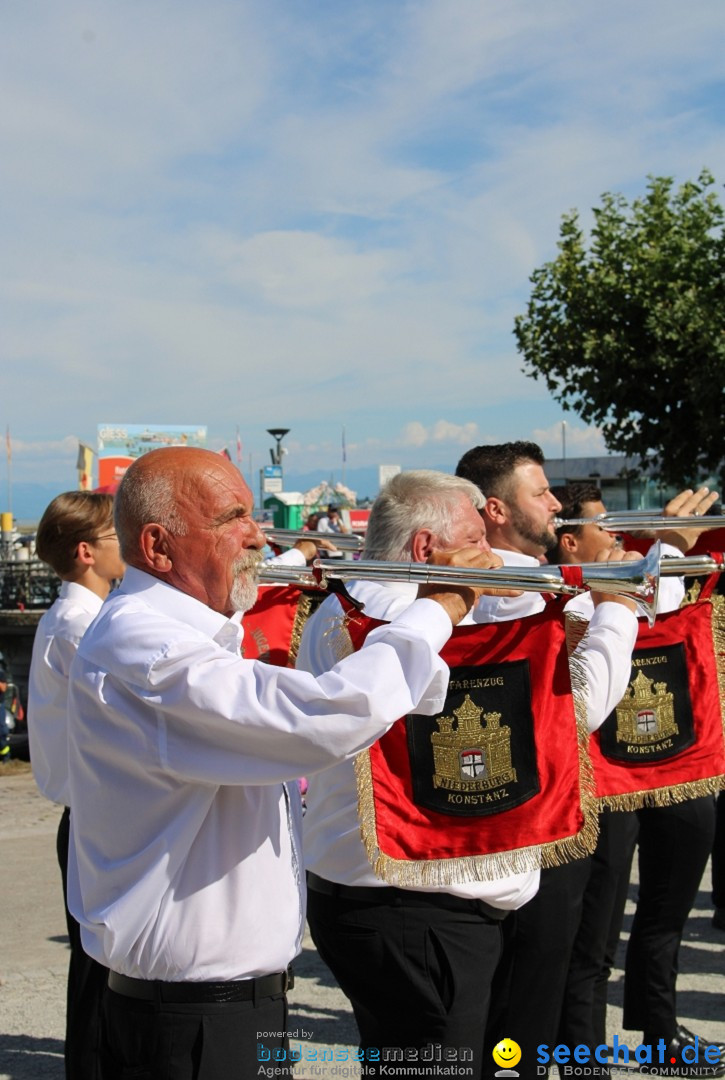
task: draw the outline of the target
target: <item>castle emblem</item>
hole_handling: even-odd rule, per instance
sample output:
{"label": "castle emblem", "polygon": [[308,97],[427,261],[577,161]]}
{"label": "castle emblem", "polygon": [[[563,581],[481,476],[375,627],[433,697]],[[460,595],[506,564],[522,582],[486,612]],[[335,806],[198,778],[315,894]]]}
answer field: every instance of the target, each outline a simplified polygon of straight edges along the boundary
{"label": "castle emblem", "polygon": [[667,686],[665,682],[656,683],[640,670],[620,702],[616,709],[617,741],[633,744],[644,744],[653,743],[679,733],[674,713],[674,695],[667,691]]}
{"label": "castle emblem", "polygon": [[453,716],[442,716],[437,719],[438,731],[431,734],[435,770],[433,780],[434,787],[454,791],[468,792],[489,790],[516,781],[516,770],[512,767],[511,728],[500,724],[501,712],[483,713],[483,709],[475,705],[467,693],[459,708],[453,710]]}

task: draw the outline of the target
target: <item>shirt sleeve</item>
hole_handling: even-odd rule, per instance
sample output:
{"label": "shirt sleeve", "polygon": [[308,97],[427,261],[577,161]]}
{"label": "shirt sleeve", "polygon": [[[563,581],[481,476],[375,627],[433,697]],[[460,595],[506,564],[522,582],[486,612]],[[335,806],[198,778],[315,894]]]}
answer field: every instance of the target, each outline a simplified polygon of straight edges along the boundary
{"label": "shirt sleeve", "polygon": [[81,637],[63,636],[56,634],[49,641],[45,656],[45,662],[55,673],[67,681],[71,665]]}
{"label": "shirt sleeve", "polygon": [[[134,672],[117,668],[118,680],[110,673],[102,690],[107,704],[123,724],[128,713],[134,730],[128,737],[150,739],[161,768],[179,776],[213,784],[269,784],[311,774],[360,752],[384,733],[400,717],[416,709],[422,698],[443,702],[450,672],[438,654],[451,632],[451,621],[441,606],[430,600],[419,600],[393,622],[371,632],[361,650],[348,657],[317,678],[308,673],[245,660],[210,641],[183,636],[161,647],[134,689]],[[128,691],[139,697],[139,708],[127,707]],[[144,629],[136,623],[136,641]]]}
{"label": "shirt sleeve", "polygon": [[533,592],[522,592],[519,596],[509,597],[503,597],[484,595],[480,597],[473,609],[471,614],[473,623],[491,623],[515,620],[537,614],[545,608],[545,600],[541,594]]}
{"label": "shirt sleeve", "polygon": [[636,640],[638,625],[636,616],[624,604],[602,603],[595,608],[586,634],[572,656],[572,666],[581,665],[585,676],[588,725],[591,732],[598,728],[623,697],[630,679],[632,651]]}
{"label": "shirt sleeve", "polygon": [[[661,576],[659,586],[657,608],[657,613],[663,614],[678,610],[685,596],[685,588],[684,577],[678,576]],[[661,556],[668,558],[683,558],[682,552],[671,544],[661,544]]]}
{"label": "shirt sleeve", "polygon": [[271,557],[264,562],[270,565],[293,566],[306,566],[306,561],[304,555],[298,548],[291,548],[279,555]]}

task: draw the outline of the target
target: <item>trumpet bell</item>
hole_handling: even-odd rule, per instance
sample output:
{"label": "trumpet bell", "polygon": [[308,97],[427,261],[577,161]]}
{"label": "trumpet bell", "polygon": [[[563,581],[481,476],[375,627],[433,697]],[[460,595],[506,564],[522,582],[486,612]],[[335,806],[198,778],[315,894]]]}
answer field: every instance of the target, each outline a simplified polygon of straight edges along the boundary
{"label": "trumpet bell", "polygon": [[657,540],[644,557],[635,561],[608,563],[592,563],[576,565],[566,565],[561,567],[564,579],[575,585],[587,588],[592,592],[623,596],[637,603],[644,611],[650,626],[654,625],[658,599],[661,570],[661,543]]}

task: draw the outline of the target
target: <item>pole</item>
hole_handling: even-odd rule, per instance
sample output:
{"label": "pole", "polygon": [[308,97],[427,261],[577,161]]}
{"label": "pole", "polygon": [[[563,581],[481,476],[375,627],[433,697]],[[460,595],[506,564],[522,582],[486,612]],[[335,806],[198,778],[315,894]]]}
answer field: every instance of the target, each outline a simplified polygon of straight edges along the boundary
{"label": "pole", "polygon": [[8,511],[12,516],[12,450],[9,423],[6,430],[6,444],[7,466],[7,480],[8,502]]}
{"label": "pole", "polygon": [[566,421],[562,421],[562,465],[563,477],[565,484],[567,479],[566,450]]}

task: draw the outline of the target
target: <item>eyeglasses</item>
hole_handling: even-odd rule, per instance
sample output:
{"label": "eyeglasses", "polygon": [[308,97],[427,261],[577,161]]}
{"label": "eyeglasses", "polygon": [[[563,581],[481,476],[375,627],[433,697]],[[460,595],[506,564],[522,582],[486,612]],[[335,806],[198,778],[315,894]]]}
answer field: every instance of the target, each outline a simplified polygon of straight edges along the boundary
{"label": "eyeglasses", "polygon": [[119,539],[116,532],[110,534],[106,534],[96,537],[92,538],[87,542],[94,543],[106,539]]}

